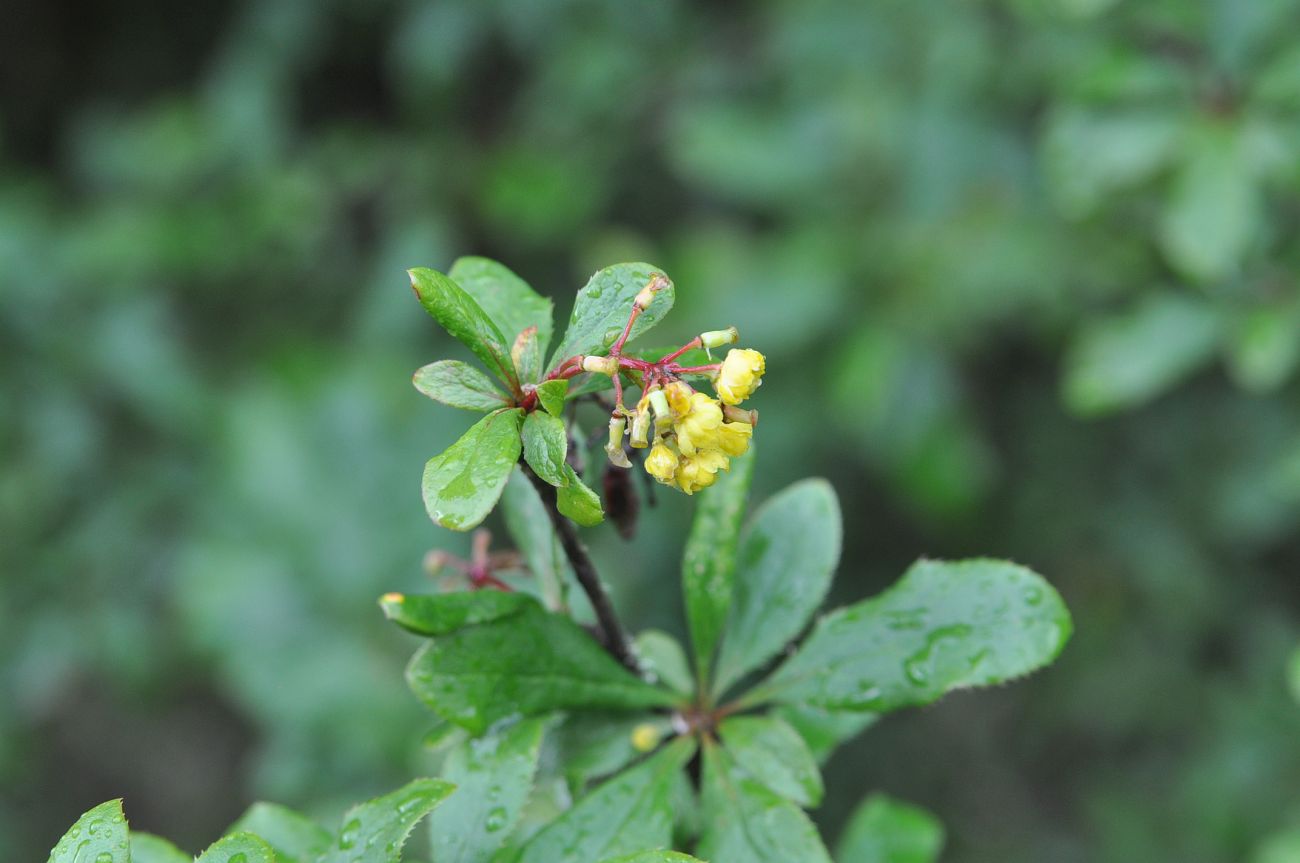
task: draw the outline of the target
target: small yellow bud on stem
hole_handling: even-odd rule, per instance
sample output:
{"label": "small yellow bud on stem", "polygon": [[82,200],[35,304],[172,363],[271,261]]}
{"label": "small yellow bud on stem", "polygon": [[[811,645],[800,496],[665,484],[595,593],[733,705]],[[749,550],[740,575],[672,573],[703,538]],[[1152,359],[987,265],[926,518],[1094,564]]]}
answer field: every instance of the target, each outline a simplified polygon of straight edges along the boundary
{"label": "small yellow bud on stem", "polygon": [[723,330],[711,331],[700,334],[699,339],[702,346],[707,349],[715,348],[738,342],[739,338],[738,329],[733,326]]}
{"label": "small yellow bud on stem", "polygon": [[618,373],[619,367],[617,357],[585,356],[582,361],[582,367],[584,371],[604,374],[612,377]]}

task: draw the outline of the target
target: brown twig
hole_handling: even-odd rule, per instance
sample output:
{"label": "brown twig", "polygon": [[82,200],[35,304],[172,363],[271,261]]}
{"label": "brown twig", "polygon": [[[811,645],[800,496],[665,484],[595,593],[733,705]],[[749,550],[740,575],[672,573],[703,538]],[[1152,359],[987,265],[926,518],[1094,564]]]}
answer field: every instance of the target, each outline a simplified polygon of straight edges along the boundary
{"label": "brown twig", "polygon": [[559,512],[556,489],[540,478],[521,459],[521,467],[536,489],[546,509],[577,579],[589,599],[599,624],[601,640],[606,650],[625,667],[639,674],[640,670],[626,635],[592,561],[581,541],[573,524]]}

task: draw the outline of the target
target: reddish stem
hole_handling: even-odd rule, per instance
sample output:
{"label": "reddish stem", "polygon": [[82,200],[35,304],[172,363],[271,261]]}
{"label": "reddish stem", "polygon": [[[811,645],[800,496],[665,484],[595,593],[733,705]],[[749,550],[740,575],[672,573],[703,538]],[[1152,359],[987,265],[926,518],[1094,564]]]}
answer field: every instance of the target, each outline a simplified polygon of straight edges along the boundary
{"label": "reddish stem", "polygon": [[697,336],[689,342],[670,354],[662,358],[657,362],[661,365],[671,364],[670,363],[690,350],[701,347],[702,345],[701,339]]}

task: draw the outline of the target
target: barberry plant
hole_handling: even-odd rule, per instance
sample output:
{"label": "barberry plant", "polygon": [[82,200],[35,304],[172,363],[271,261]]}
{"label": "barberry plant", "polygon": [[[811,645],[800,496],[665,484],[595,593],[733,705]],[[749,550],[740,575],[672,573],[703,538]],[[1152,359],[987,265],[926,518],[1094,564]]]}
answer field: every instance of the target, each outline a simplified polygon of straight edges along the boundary
{"label": "barberry plant", "polygon": [[[762,382],[767,359],[755,349],[739,348],[735,327],[706,331],[677,348],[634,350],[629,343],[664,318],[674,302],[674,284],[658,267],[634,263],[601,269],[578,294],[567,330],[545,361],[552,332],[551,304],[498,262],[465,257],[446,275],[425,268],[409,272],[424,308],[483,363],[487,373],[459,360],[440,360],[415,372],[415,388],[439,402],[485,414],[423,471],[423,501],[434,522],[457,531],[475,530],[498,505],[516,548],[492,550],[492,535],[478,528],[469,560],[433,551],[424,562],[441,589],[424,595],[387,594],[379,600],[386,617],[423,640],[406,670],[410,689],[438,718],[425,744],[441,757],[441,774],[355,807],[332,832],[280,806],[257,804],[197,860],[203,863],[398,863],[416,823],[428,817],[427,851],[434,863],[644,863],[702,860],[718,863],[829,863],[833,857],[806,812],[823,801],[820,768],[839,745],[888,712],[929,703],[956,689],[1005,683],[1051,663],[1069,638],[1072,622],[1060,597],[1044,579],[1020,565],[992,559],[918,561],[888,591],[814,619],[828,594],[841,553],[841,518],[835,491],[822,478],[799,481],[768,499],[746,519],[758,412],[746,406]],[[698,498],[680,575],[689,652],[670,634],[652,630],[629,636],[578,530],[610,518],[630,538],[643,495],[651,502],[658,483]],[[922,809],[876,794],[857,807],[835,849],[839,863],[936,859],[944,842],[940,821]],[[175,863],[191,859],[159,838],[128,832],[119,801],[88,812],[55,848],[50,863]],[[629,478],[639,464],[647,480],[641,493]]]}

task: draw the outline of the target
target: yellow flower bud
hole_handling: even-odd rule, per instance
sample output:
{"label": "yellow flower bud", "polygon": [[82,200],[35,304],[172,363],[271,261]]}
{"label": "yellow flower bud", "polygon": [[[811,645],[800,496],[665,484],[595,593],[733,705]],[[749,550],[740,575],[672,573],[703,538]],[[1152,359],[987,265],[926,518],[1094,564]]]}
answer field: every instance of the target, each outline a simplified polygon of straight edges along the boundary
{"label": "yellow flower bud", "polygon": [[718,470],[729,468],[729,460],[719,450],[700,451],[694,458],[682,458],[677,473],[677,484],[682,491],[689,495],[713,484]]}
{"label": "yellow flower bud", "polygon": [[739,456],[744,454],[748,449],[753,433],[753,425],[739,422],[729,422],[723,424],[718,431],[719,448],[729,456]]}
{"label": "yellow flower bud", "polygon": [[611,357],[585,356],[582,361],[582,367],[584,371],[598,373],[613,376],[618,373],[618,359]]}
{"label": "yellow flower bud", "polygon": [[691,408],[691,399],[693,392],[692,387],[681,381],[674,381],[666,386],[662,391],[669,407],[675,417],[680,418],[688,414]]}
{"label": "yellow flower bud", "polygon": [[674,427],[680,452],[691,457],[697,450],[717,448],[717,434],[722,422],[721,406],[714,400],[699,392],[692,394],[689,404],[689,411],[679,418]]}
{"label": "yellow flower bud", "polygon": [[657,746],[661,737],[659,729],[653,723],[643,723],[634,728],[631,735],[631,743],[638,752],[649,752]]}
{"label": "yellow flower bud", "polygon": [[761,378],[765,371],[765,358],[760,352],[750,349],[731,349],[722,364],[718,377],[714,384],[716,391],[723,402],[729,405],[738,405],[751,395],[761,383]]}
{"label": "yellow flower bud", "polygon": [[678,456],[669,445],[662,443],[656,443],[645,460],[646,471],[657,480],[662,483],[671,484],[674,480],[679,464]]}
{"label": "yellow flower bud", "polygon": [[716,348],[728,344],[735,344],[739,339],[738,329],[733,326],[724,330],[710,331],[700,334],[699,338],[702,346],[707,349]]}

